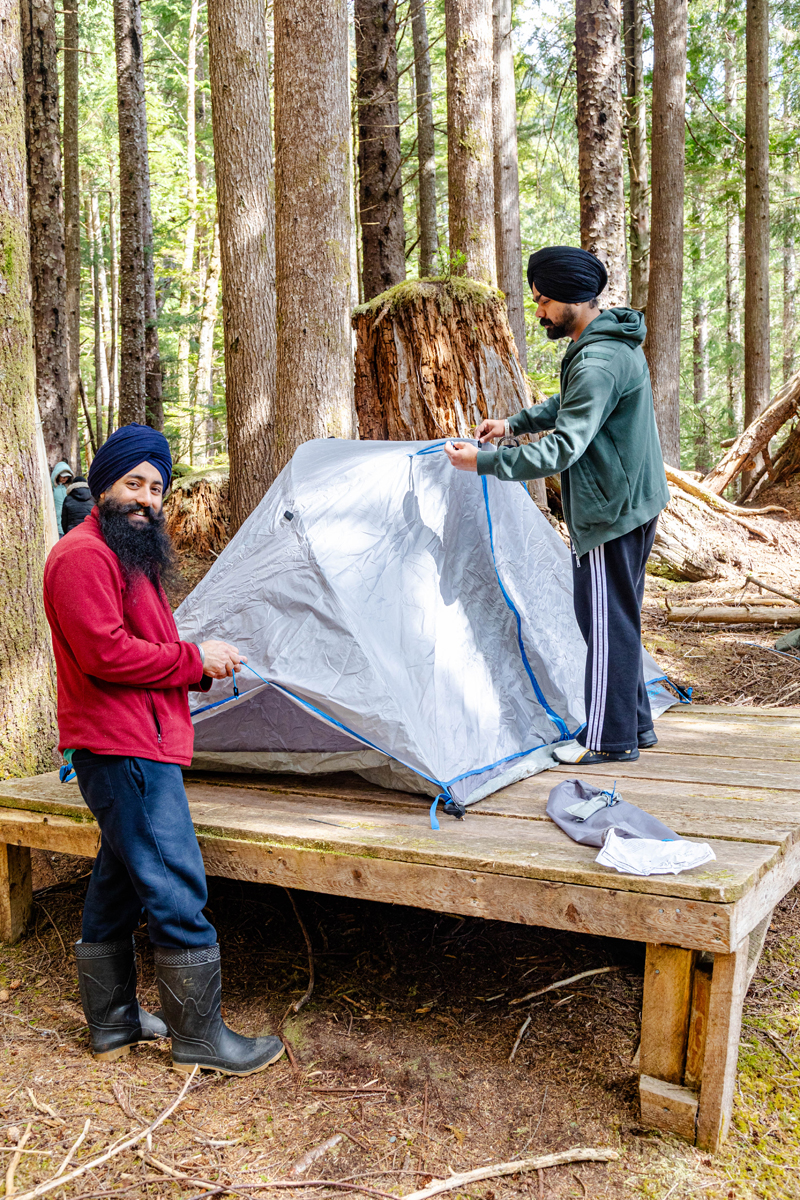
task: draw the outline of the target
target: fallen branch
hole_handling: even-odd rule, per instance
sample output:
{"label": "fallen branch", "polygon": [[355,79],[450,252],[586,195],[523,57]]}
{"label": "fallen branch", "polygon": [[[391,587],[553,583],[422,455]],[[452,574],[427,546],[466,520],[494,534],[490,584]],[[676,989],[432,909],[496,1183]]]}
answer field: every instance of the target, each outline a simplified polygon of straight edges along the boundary
{"label": "fallen branch", "polygon": [[592,969],[582,972],[566,979],[555,982],[539,990],[529,993],[521,998],[509,1001],[509,1006],[513,1006],[518,1005],[543,994],[568,986],[580,980],[588,977],[611,972],[619,968],[615,965]]}
{"label": "fallen branch", "polygon": [[31,1133],[32,1126],[29,1122],[25,1131],[19,1139],[14,1153],[8,1165],[5,1181],[5,1196],[8,1197],[15,1195],[14,1181],[14,1175],[22,1156],[22,1151]]}
{"label": "fallen branch", "polygon": [[672,623],[686,621],[694,621],[713,624],[726,623],[766,624],[770,625],[779,624],[800,625],[800,608],[759,607],[735,606],[728,607],[673,607],[667,611],[667,621]]}
{"label": "fallen branch", "polygon": [[290,900],[297,920],[306,942],[308,956],[309,974],[309,979],[306,991],[302,997],[291,1005],[289,1011],[293,1011],[296,1015],[303,1008],[310,998],[313,992],[315,983],[315,964],[312,944],[306,927],[301,917],[292,891],[288,888],[283,887]]}
{"label": "fallen branch", "polygon": [[56,1172],[54,1178],[61,1176],[68,1166],[75,1153],[87,1136],[90,1127],[91,1119],[87,1118],[81,1133],[72,1145]]}
{"label": "fallen branch", "polygon": [[[743,516],[742,510],[709,488],[702,482],[698,482],[685,473],[665,464],[665,471],[668,481],[697,497],[704,500],[713,507],[728,515]],[[788,514],[788,510],[784,507],[777,505],[769,505],[761,508],[745,510],[750,515],[764,515],[775,512]]]}
{"label": "fallen branch", "polygon": [[496,1164],[453,1175],[448,1179],[436,1181],[427,1188],[406,1194],[400,1200],[426,1200],[430,1197],[460,1188],[477,1181],[525,1172],[537,1171],[550,1167],[570,1163],[588,1161],[602,1162],[615,1161],[620,1158],[620,1152],[610,1148],[581,1148],[532,1158]]}
{"label": "fallen branch", "polygon": [[[18,1196],[16,1200],[35,1200],[46,1193],[62,1187],[89,1171],[93,1170],[146,1138],[174,1112],[184,1098],[199,1069],[195,1066],[175,1100],[146,1128],[134,1136],[111,1146],[103,1155],[84,1164],[68,1174],[57,1176]],[[8,1178],[5,1193],[11,1195],[8,1189]]]}
{"label": "fallen branch", "polygon": [[782,597],[800,605],[800,597],[790,593],[783,591],[764,581],[752,575],[746,575],[746,582],[767,590],[778,596]]}
{"label": "fallen branch", "polygon": [[743,431],[720,461],[703,480],[705,487],[720,496],[725,489],[765,446],[785,423],[796,414],[800,400],[800,372],[793,375],[776,394],[775,398],[763,413]]}
{"label": "fallen branch", "polygon": [[525,1033],[532,1020],[532,1015],[529,1015],[519,1030],[517,1037],[509,1057],[509,1063],[513,1062],[514,1058],[521,1043]]}

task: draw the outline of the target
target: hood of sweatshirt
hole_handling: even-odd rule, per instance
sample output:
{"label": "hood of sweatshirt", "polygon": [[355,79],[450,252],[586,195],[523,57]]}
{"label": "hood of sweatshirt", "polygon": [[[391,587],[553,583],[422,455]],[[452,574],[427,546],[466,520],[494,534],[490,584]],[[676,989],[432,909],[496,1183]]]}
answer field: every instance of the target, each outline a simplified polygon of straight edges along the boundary
{"label": "hood of sweatshirt", "polygon": [[71,480],[74,475],[74,473],[67,462],[61,461],[54,467],[51,473],[51,485],[55,488],[57,479],[61,474],[68,473]]}
{"label": "hood of sweatshirt", "polygon": [[626,308],[611,308],[604,311],[589,324],[577,341],[571,344],[565,353],[564,362],[568,361],[577,353],[588,345],[594,342],[613,339],[627,342],[633,348],[641,346],[645,338],[647,331],[643,312]]}

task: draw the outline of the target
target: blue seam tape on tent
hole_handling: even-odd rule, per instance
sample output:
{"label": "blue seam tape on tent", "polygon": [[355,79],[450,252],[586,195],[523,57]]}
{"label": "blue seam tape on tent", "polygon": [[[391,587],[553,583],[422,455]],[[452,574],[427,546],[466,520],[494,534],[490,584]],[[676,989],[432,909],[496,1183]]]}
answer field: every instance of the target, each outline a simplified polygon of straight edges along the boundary
{"label": "blue seam tape on tent", "polygon": [[540,703],[549,717],[560,730],[560,740],[571,740],[573,736],[569,732],[567,725],[550,706],[543,695],[529,662],[522,638],[521,618],[518,611],[505,588],[498,570],[494,546],[493,528],[490,510],[486,477],[481,478],[490,539],[490,546],[493,564],[500,589],[506,603],[515,618],[517,630],[517,640],[524,667]]}
{"label": "blue seam tape on tent", "polygon": [[667,683],[676,693],[681,704],[691,704],[693,688],[680,689],[668,676],[664,675],[644,682],[647,689],[659,683]]}

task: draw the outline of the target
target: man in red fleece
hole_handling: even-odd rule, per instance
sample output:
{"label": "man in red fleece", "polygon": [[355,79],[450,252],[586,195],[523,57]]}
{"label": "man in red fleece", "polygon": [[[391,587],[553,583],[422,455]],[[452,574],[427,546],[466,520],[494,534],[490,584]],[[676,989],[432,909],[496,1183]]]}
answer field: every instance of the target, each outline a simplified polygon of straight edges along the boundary
{"label": "man in red fleece", "polygon": [[[163,523],[162,500],[171,478],[172,462],[166,437],[148,427],[132,424],[117,430],[96,453],[87,482],[97,505],[83,522],[60,540],[47,559],[44,581],[45,610],[51,629],[58,676],[59,748],[75,770],[82,795],[101,828],[102,840],[86,896],[81,937],[75,948],[82,999],[96,1058],[111,1060],[128,1053],[131,1044],[171,1035],[174,1067],[189,1071],[196,1064],[234,1074],[248,1074],[277,1061],[284,1049],[278,1037],[245,1038],[226,1028],[220,1014],[220,958],[215,931],[203,913],[207,898],[204,867],[188,806],[180,768],[191,764],[193,737],[187,690],[207,690],[213,678],[231,676],[244,660],[230,643],[212,640],[197,644],[180,641],[162,581],[173,568],[173,551]],[[140,1010],[136,998],[136,972],[132,936],[144,909],[153,946],[164,1020]]]}

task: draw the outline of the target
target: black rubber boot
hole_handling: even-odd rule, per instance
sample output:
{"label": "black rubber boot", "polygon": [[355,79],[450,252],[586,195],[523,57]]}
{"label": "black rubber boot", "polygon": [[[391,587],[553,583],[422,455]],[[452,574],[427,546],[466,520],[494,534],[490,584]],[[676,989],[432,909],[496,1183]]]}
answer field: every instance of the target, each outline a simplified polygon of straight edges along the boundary
{"label": "black rubber boot", "polygon": [[163,1013],[172,1039],[173,1068],[186,1073],[196,1066],[242,1077],[261,1070],[278,1060],[284,1052],[283,1042],[276,1036],[250,1038],[237,1034],[226,1026],[221,1016],[221,974],[219,945],[183,950],[155,948],[155,962]]}
{"label": "black rubber boot", "polygon": [[649,730],[638,733],[638,739],[637,743],[639,749],[646,749],[651,748],[658,744],[658,738],[653,728]]}
{"label": "black rubber boot", "polygon": [[152,1041],[169,1036],[167,1028],[159,1016],[147,1012],[140,1007],[136,998],[136,964],[133,938],[126,941],[107,943],[87,943],[80,941],[74,946],[82,1004],[90,1032],[92,1053],[99,1061],[113,1061],[128,1054],[131,1045]]}

